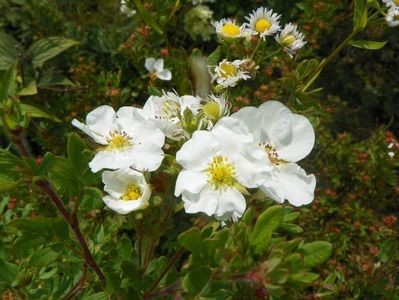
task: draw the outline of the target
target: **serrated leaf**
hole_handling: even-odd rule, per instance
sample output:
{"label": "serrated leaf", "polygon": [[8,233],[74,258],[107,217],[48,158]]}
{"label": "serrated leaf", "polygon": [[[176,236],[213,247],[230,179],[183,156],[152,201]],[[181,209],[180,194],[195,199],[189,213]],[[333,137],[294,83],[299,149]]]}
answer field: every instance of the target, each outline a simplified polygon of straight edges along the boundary
{"label": "serrated leaf", "polygon": [[60,37],[48,37],[50,38],[45,38],[38,41],[32,44],[28,50],[32,57],[32,63],[33,67],[38,68],[42,66],[45,62],[54,57],[58,55],[69,48],[80,43],[77,41]]}
{"label": "serrated leaf", "polygon": [[284,216],[284,208],[281,206],[272,206],[265,210],[259,217],[256,223],[253,231],[250,237],[250,244],[255,248],[255,254],[259,254],[265,251],[269,246],[271,238],[273,233],[277,228],[281,222]]}
{"label": "serrated leaf", "polygon": [[21,106],[21,110],[23,114],[28,114],[30,117],[35,118],[44,118],[49,119],[56,122],[61,122],[61,120],[59,118],[52,114],[44,111],[41,109],[35,106],[29,104],[23,103],[21,103],[20,106]]}
{"label": "serrated leaf", "polygon": [[5,33],[0,31],[0,70],[7,70],[11,67],[10,66],[16,63],[18,57],[18,53],[16,47],[18,43],[14,38],[9,35]]}
{"label": "serrated leaf", "polygon": [[310,268],[317,266],[321,264],[327,260],[330,256],[332,252],[332,244],[328,242],[322,241],[317,241],[309,243],[308,243],[301,246],[299,248],[304,254],[304,263],[305,267]]}
{"label": "serrated leaf", "polygon": [[354,47],[359,48],[370,50],[378,50],[382,48],[386,45],[387,41],[380,42],[376,41],[358,40],[356,41],[351,41],[349,44]]}
{"label": "serrated leaf", "polygon": [[194,227],[182,233],[178,236],[178,243],[189,251],[194,254],[201,255],[202,251],[202,247],[201,234],[200,230],[196,227]]}
{"label": "serrated leaf", "polygon": [[211,277],[212,273],[211,269],[205,266],[197,268],[197,269],[190,272],[183,278],[182,283],[183,288],[187,291],[192,298],[196,297],[197,296],[203,291],[205,287],[208,283]]}

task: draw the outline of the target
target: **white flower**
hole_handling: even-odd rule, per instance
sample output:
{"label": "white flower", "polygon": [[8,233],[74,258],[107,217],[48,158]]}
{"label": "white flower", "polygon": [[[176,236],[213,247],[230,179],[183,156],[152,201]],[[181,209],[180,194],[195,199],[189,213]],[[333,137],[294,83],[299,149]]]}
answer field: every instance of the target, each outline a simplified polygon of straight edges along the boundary
{"label": "white flower", "polygon": [[146,117],[154,120],[157,125],[166,136],[174,140],[179,140],[185,138],[186,135],[182,126],[181,122],[185,109],[189,109],[195,116],[197,114],[200,107],[200,99],[190,95],[179,97],[176,93],[168,92],[161,97],[155,96],[150,96],[143,108],[143,112]]}
{"label": "white flower", "polygon": [[120,5],[120,11],[121,13],[126,15],[127,17],[131,17],[136,14],[136,10],[134,10],[130,9],[127,5],[127,1],[125,0],[121,0]]}
{"label": "white flower", "polygon": [[282,17],[276,13],[273,13],[273,9],[268,9],[264,7],[261,7],[251,13],[249,17],[246,17],[249,23],[245,25],[248,27],[252,34],[256,35],[259,34],[262,39],[265,40],[267,36],[273,35],[278,32],[281,28],[278,20]]}
{"label": "white flower", "polygon": [[313,199],[316,180],[314,175],[307,175],[304,170],[295,163],[307,156],[311,151],[313,147],[315,139],[314,131],[308,119],[303,116],[297,114],[293,114],[289,109],[279,102],[275,101],[268,101],[258,108],[252,107],[246,107],[231,116],[240,120],[247,125],[254,138],[254,142],[262,149],[273,165],[273,170],[267,175],[267,179],[259,188],[276,201],[282,203],[286,198],[292,205],[299,206],[310,203]]}
{"label": "white flower", "polygon": [[149,204],[149,199],[151,195],[151,190],[142,173],[128,168],[124,168],[114,171],[104,171],[102,175],[102,180],[104,184],[104,190],[109,194],[103,197],[104,203],[111,209],[120,214],[126,214],[133,211],[146,208]]}
{"label": "white flower", "polygon": [[247,32],[245,29],[245,25],[239,26],[234,20],[225,18],[221,20],[214,23],[213,24],[215,28],[217,34],[219,38],[226,38],[231,39],[244,37],[246,32]]}
{"label": "white flower", "polygon": [[93,173],[105,168],[110,169],[116,169],[126,167],[130,167],[142,171],[146,170],[151,171],[157,170],[163,159],[164,155],[162,149],[164,142],[164,134],[155,126],[153,122],[148,122],[142,117],[142,113],[139,109],[131,107],[121,107],[116,114],[112,107],[105,105],[97,108],[89,113],[86,118],[86,125],[74,119],[71,124],[88,134],[96,143],[103,145],[97,150],[94,159],[88,164]]}
{"label": "white flower", "polygon": [[253,144],[253,138],[243,123],[238,120],[228,117],[220,119],[211,131],[196,131],[190,140],[188,140],[176,154],[176,160],[183,168],[179,174],[176,182],[175,191],[176,196],[182,196],[186,213],[195,213],[202,212],[210,216],[214,216],[223,222],[231,219],[235,221],[242,216],[246,207],[246,202],[243,195],[247,188],[255,188],[262,184],[267,173],[272,168],[262,150]]}
{"label": "white flower", "polygon": [[390,8],[394,8],[399,7],[399,0],[383,0],[384,3]]}
{"label": "white flower", "polygon": [[275,38],[277,42],[283,46],[285,51],[288,53],[291,58],[295,55],[298,50],[303,47],[306,43],[304,40],[304,34],[299,32],[297,29],[297,25],[291,23],[287,23],[284,28]]}
{"label": "white flower", "polygon": [[192,0],[192,4],[195,5],[201,4],[207,2],[212,3],[216,1],[214,0]]}
{"label": "white flower", "polygon": [[208,125],[208,129],[212,128],[213,125],[220,119],[225,116],[229,115],[231,106],[230,102],[229,102],[225,99],[223,95],[217,96],[213,95],[209,95],[204,104],[202,105],[201,110],[203,111],[205,118],[209,121]]}
{"label": "white flower", "polygon": [[[388,12],[385,19],[388,24],[388,26],[393,27],[399,26],[399,6],[395,7],[392,7]],[[398,1],[399,3],[399,0]]]}
{"label": "white flower", "polygon": [[168,81],[172,79],[172,74],[170,70],[168,69],[164,69],[164,61],[163,59],[159,59],[155,60],[154,58],[146,58],[145,63],[145,68],[150,72],[153,77],[158,78],[162,80]]}
{"label": "white flower", "polygon": [[215,68],[212,80],[215,81],[223,87],[225,88],[229,87],[233,87],[237,85],[238,81],[242,79],[245,80],[250,78],[247,71],[243,70],[242,66],[248,61],[246,60],[235,60],[232,62],[230,62],[225,59]]}

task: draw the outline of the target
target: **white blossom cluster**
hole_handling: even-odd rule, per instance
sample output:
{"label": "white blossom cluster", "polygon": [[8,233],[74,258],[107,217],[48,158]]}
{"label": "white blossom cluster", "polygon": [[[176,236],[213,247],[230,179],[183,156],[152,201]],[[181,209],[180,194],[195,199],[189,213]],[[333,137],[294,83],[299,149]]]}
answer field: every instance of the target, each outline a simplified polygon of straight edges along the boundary
{"label": "white blossom cluster", "polygon": [[394,27],[399,26],[399,0],[383,0],[383,2],[387,5],[388,9],[388,11],[385,18],[387,23],[389,27]]}
{"label": "white blossom cluster", "polygon": [[253,36],[257,36],[265,41],[267,37],[274,36],[275,40],[283,47],[290,57],[293,57],[306,43],[304,40],[304,34],[299,32],[295,24],[289,23],[282,28],[279,21],[282,16],[273,12],[273,10],[265,7],[261,7],[252,12],[250,15],[246,17],[247,22],[241,25],[234,20],[227,18],[221,20],[214,23],[215,29],[218,37],[225,40],[241,38],[248,38]]}
{"label": "white blossom cluster", "polygon": [[237,221],[243,214],[246,208],[246,196],[258,189],[279,203],[287,201],[296,206],[305,205],[313,200],[316,181],[314,175],[309,175],[296,163],[311,152],[315,140],[314,131],[308,119],[292,112],[278,101],[269,101],[258,107],[246,107],[231,115],[228,102],[221,96],[210,95],[207,100],[189,95],[180,96],[172,91],[159,96],[150,96],[143,108],[121,107],[116,113],[112,107],[104,105],[93,110],[87,115],[85,124],[73,119],[72,124],[93,139],[98,145],[95,155],[89,166],[93,172],[106,169],[102,174],[104,190],[107,194],[103,199],[108,207],[121,214],[125,214],[148,206],[151,195],[151,188],[144,173],[156,171],[163,162],[166,144],[180,145],[175,154],[176,161],[181,167],[174,189],[174,195],[182,199],[186,213],[204,213],[223,222],[230,220]]}

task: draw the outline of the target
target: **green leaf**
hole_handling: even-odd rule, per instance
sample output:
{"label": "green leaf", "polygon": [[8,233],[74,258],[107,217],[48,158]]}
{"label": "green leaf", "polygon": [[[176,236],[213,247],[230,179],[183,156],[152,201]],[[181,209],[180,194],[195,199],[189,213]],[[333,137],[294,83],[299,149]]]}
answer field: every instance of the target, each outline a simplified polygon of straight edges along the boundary
{"label": "green leaf", "polygon": [[108,300],[109,298],[105,292],[101,292],[87,296],[85,296],[81,299],[84,300]]}
{"label": "green leaf", "polygon": [[178,243],[189,251],[194,254],[201,255],[202,251],[202,247],[201,234],[200,230],[196,227],[194,227],[182,233],[178,236]]}
{"label": "green leaf", "polygon": [[43,248],[32,253],[32,254],[29,259],[32,266],[39,267],[46,267],[57,259],[59,255],[59,253],[55,252],[50,248]]}
{"label": "green leaf", "polygon": [[138,11],[140,15],[147,24],[154,30],[161,35],[163,34],[163,30],[162,29],[155,21],[150,14],[144,7],[141,1],[142,0],[133,0],[134,4],[135,4]]}
{"label": "green leaf", "polygon": [[315,273],[307,272],[297,272],[299,273],[292,274],[289,278],[289,283],[294,287],[298,288],[305,287],[311,285],[314,281],[318,279],[320,275]]}
{"label": "green leaf", "polygon": [[0,79],[0,103],[3,101],[7,100],[8,97],[13,95],[15,93],[16,87],[16,79],[15,81],[16,75],[16,67],[15,65],[11,65],[7,71],[3,73],[3,74]]}
{"label": "green leaf", "polygon": [[304,263],[305,267],[310,268],[317,266],[321,264],[327,260],[330,256],[332,252],[332,244],[328,242],[322,241],[317,241],[309,243],[302,245],[298,248],[304,253]]}
{"label": "green leaf", "polygon": [[371,50],[378,50],[382,48],[386,45],[387,41],[380,42],[376,41],[359,40],[357,41],[351,41],[350,44],[352,46],[358,48],[366,49]]}
{"label": "green leaf", "polygon": [[253,231],[250,237],[250,244],[255,248],[255,254],[259,254],[263,252],[268,249],[273,232],[275,231],[281,222],[284,216],[284,208],[281,206],[272,206],[265,210],[259,217],[256,223]]}
{"label": "green leaf", "polygon": [[152,86],[148,86],[148,93],[151,95],[160,97],[162,96],[162,92],[160,91],[156,88]]}
{"label": "green leaf", "polygon": [[50,37],[48,38],[42,39],[32,44],[28,50],[28,51],[32,56],[32,65],[36,68],[42,67],[43,64],[48,60],[58,55],[69,48],[80,43],[77,41],[60,37]]}
{"label": "green leaf", "polygon": [[56,122],[61,122],[61,120],[57,117],[54,115],[50,113],[48,113],[37,107],[29,104],[21,103],[21,110],[23,114],[27,114],[31,117],[36,118],[44,118],[49,119]]}
{"label": "green leaf", "polygon": [[219,45],[208,57],[207,62],[209,66],[215,66],[217,65],[221,58],[222,53],[222,49]]}
{"label": "green leaf", "polygon": [[9,262],[1,260],[0,258],[0,271],[1,269],[0,276],[0,287],[2,282],[7,283],[9,284],[13,282],[17,274],[18,270],[18,266]]}
{"label": "green leaf", "polygon": [[18,53],[16,47],[18,43],[14,38],[9,35],[5,33],[0,31],[0,70],[7,70],[16,62],[18,57]]}
{"label": "green leaf", "polygon": [[366,0],[354,0],[354,18],[353,16],[354,28],[355,30],[359,30],[363,29],[367,26],[368,18],[368,8],[366,4]]}
{"label": "green leaf", "polygon": [[102,197],[103,197],[102,193],[99,189],[90,187],[85,187],[83,190],[83,196],[79,204],[80,208],[84,211],[91,211],[96,209],[100,209],[104,207],[104,202],[103,204]]}
{"label": "green leaf", "polygon": [[279,226],[279,228],[290,233],[294,234],[298,234],[303,232],[303,228],[300,226],[295,224],[289,223],[281,223]]}
{"label": "green leaf", "polygon": [[83,155],[84,150],[86,149],[86,145],[82,138],[77,134],[75,133],[71,133],[68,138],[67,144],[67,148],[68,158],[71,162],[75,169],[77,174],[80,174],[84,172],[87,168],[87,161],[85,155]]}
{"label": "green leaf", "polygon": [[3,191],[9,190],[14,188],[19,184],[12,178],[11,178],[4,174],[0,174],[0,192],[5,192]]}
{"label": "green leaf", "polygon": [[40,79],[37,85],[38,85],[38,87],[59,86],[75,86],[75,84],[70,80],[64,76],[59,74],[53,74],[50,72],[46,73],[40,78]]}
{"label": "green leaf", "polygon": [[37,175],[43,175],[47,173],[52,167],[55,163],[55,158],[53,154],[48,152],[48,153],[45,154],[40,164],[37,169]]}
{"label": "green leaf", "polygon": [[70,195],[79,195],[82,187],[82,183],[79,179],[80,174],[76,173],[74,166],[68,159],[61,157],[57,157],[54,165],[50,171],[49,176],[52,182],[57,188],[59,191],[68,193]]}
{"label": "green leaf", "polygon": [[207,267],[203,266],[198,268],[197,269],[190,272],[183,278],[182,283],[183,288],[189,293],[192,298],[196,297],[197,296],[203,291],[205,287],[208,283],[211,277],[212,273],[211,269]]}
{"label": "green leaf", "polygon": [[19,96],[28,96],[37,94],[37,88],[35,80],[31,80],[28,85],[22,88],[18,93]]}

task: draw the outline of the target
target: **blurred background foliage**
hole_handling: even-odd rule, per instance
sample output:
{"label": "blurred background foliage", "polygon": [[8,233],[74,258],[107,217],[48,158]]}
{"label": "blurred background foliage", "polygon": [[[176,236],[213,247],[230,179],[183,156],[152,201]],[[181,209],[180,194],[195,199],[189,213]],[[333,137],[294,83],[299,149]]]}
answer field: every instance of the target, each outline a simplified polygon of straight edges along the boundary
{"label": "blurred background foliage", "polygon": [[[399,125],[399,37],[397,28],[387,28],[382,21],[374,21],[356,39],[388,41],[385,47],[376,52],[347,46],[321,74],[314,85],[323,89],[306,95],[295,92],[297,61],[292,61],[283,53],[273,54],[258,72],[258,76],[235,89],[230,99],[234,110],[250,105],[256,106],[267,100],[277,99],[310,118],[316,130],[316,147],[304,164],[309,173],[315,173],[318,181],[315,201],[308,207],[295,210],[301,212],[299,223],[302,227],[301,236],[308,240],[322,239],[334,244],[331,259],[317,270],[324,277],[303,289],[296,299],[399,299],[398,263],[399,163],[398,135]],[[126,1],[131,14],[121,13],[119,1],[103,0],[0,0],[0,30],[17,39],[20,66],[29,60],[26,49],[37,40],[53,36],[60,36],[78,41],[78,45],[45,63],[40,71],[40,76],[65,76],[63,84],[38,87],[39,93],[26,98],[29,102],[50,112],[61,120],[36,119],[31,121],[27,136],[39,161],[47,150],[59,155],[66,155],[65,145],[68,133],[72,131],[70,121],[77,117],[82,118],[95,107],[106,103],[116,107],[124,105],[142,105],[149,96],[150,79],[144,67],[145,57],[164,58],[166,67],[172,70],[174,81],[150,83],[157,89],[176,89],[180,95],[193,92],[190,77],[190,59],[195,51],[208,55],[218,46],[216,34],[209,35],[209,21],[229,17],[241,20],[253,9],[265,4],[283,16],[283,22],[294,21],[305,34],[308,44],[301,54],[301,59],[319,59],[327,56],[352,30],[353,2],[348,0],[285,0],[205,1],[207,16],[191,12],[195,7],[191,1],[146,1],[142,7],[163,29],[163,35],[150,25],[133,1]],[[39,269],[61,259],[64,250],[53,237],[66,237],[55,211],[42,194],[26,185],[16,191],[3,193],[0,204],[0,223],[2,228],[10,224],[0,238],[0,258],[6,258],[10,249],[16,249],[16,262],[23,271],[12,289],[3,289],[3,300],[24,298],[19,288],[29,286],[34,275],[36,280],[27,299],[41,299],[53,291],[52,299],[58,299],[70,282],[66,278],[49,281],[56,272],[80,272],[79,260],[56,267],[70,270]],[[121,218],[104,211],[100,196],[87,189],[81,204],[81,216],[85,230],[93,240],[94,252],[107,265],[114,256],[131,254],[133,250],[129,238],[134,226]],[[119,291],[128,285],[123,279],[132,280],[129,262],[121,266],[108,266],[105,271],[113,275],[110,290]],[[232,295],[234,299],[262,299],[262,292],[249,286],[239,287],[245,291]],[[51,248],[45,248],[25,259],[24,247],[36,245],[52,240]],[[105,295],[91,287],[82,294],[83,299],[101,299]],[[159,247],[159,253],[170,254],[177,246],[166,241],[163,248]],[[41,223],[49,222],[57,233],[49,232],[43,237]],[[245,54],[245,49],[231,47],[230,56],[238,58]],[[33,232],[30,242],[20,237]],[[118,278],[117,267],[124,269],[122,278]],[[8,141],[0,136],[4,148],[8,148]],[[72,250],[77,247],[71,240],[68,245]],[[35,220],[34,226],[23,221]],[[152,264],[167,264],[160,260]]]}

